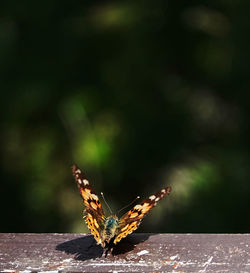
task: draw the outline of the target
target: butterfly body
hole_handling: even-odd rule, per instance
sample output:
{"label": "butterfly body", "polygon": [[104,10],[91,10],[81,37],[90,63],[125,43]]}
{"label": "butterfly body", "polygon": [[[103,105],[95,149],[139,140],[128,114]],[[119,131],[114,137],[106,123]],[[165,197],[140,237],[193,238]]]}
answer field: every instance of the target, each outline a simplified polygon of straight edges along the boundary
{"label": "butterfly body", "polygon": [[114,238],[117,232],[118,227],[119,223],[118,217],[114,215],[112,215],[108,217],[107,218],[104,225],[103,236],[103,241],[109,243],[112,238]]}
{"label": "butterfly body", "polygon": [[75,165],[73,165],[72,170],[85,206],[86,219],[85,220],[88,227],[91,233],[94,237],[98,245],[99,243],[104,248],[113,238],[113,243],[116,244],[123,238],[137,229],[145,215],[156,205],[158,201],[169,194],[171,190],[171,187],[167,187],[161,190],[150,196],[139,204],[135,206],[119,219],[116,215],[105,216],[98,197],[90,186],[89,182],[79,168]]}

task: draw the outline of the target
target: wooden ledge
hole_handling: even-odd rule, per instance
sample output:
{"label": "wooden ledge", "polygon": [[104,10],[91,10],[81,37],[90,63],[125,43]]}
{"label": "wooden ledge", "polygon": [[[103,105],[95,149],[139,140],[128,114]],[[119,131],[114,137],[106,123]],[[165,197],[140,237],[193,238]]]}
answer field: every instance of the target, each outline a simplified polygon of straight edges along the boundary
{"label": "wooden ledge", "polygon": [[0,272],[16,272],[25,271],[25,273],[42,272],[133,272],[250,272],[250,234],[133,234],[122,240],[114,250],[114,255],[109,254],[105,258],[101,247],[96,245],[92,235],[80,234],[2,234],[0,236]]}

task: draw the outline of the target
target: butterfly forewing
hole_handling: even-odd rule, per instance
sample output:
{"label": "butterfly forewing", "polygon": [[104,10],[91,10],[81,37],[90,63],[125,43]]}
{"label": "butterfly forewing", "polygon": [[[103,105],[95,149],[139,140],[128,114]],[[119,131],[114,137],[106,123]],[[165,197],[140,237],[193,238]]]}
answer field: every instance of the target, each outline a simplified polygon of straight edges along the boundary
{"label": "butterfly forewing", "polygon": [[117,243],[123,238],[137,229],[141,222],[141,221],[145,216],[157,203],[161,199],[169,194],[171,190],[171,187],[167,187],[158,192],[157,192],[146,199],[139,204],[136,205],[121,218],[119,222],[118,232],[114,241],[115,245]]}
{"label": "butterfly forewing", "polygon": [[83,200],[83,202],[85,206],[86,218],[85,220],[88,227],[90,231],[94,236],[96,241],[97,241],[97,244],[101,244],[104,245],[104,243],[101,237],[102,232],[104,225],[105,218],[103,210],[100,202],[98,197],[93,190],[90,185],[89,182],[85,176],[81,171],[76,165],[73,165],[72,170],[80,192],[80,194]]}

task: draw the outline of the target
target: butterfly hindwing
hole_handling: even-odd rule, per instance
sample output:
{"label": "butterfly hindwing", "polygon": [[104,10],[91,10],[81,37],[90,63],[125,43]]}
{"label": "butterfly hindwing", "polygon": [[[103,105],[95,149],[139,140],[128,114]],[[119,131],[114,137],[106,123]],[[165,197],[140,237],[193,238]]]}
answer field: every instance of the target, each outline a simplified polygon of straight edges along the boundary
{"label": "butterfly hindwing", "polygon": [[[91,233],[94,237],[97,243],[97,244],[101,244],[104,248],[105,244],[105,243],[102,238],[101,234],[103,227],[103,221],[100,223],[101,222],[96,220],[98,219],[93,213],[93,211],[89,211],[86,209],[87,214],[85,218],[85,221]],[[99,225],[101,224],[101,226]]]}
{"label": "butterfly hindwing", "polygon": [[98,197],[93,190],[90,185],[89,182],[85,176],[81,171],[76,165],[73,165],[72,170],[80,192],[81,197],[82,197],[85,208],[86,216],[85,220],[88,227],[91,233],[95,238],[97,244],[102,244],[104,247],[104,243],[101,235],[104,225],[105,220],[105,216],[100,202]]}
{"label": "butterfly hindwing", "polygon": [[158,201],[169,194],[171,190],[171,187],[167,187],[156,193],[150,196],[139,204],[136,205],[121,218],[119,222],[118,231],[115,240],[114,239],[114,244],[118,243],[122,238],[124,238],[135,230],[137,229],[141,222],[141,221],[150,210],[156,205]]}

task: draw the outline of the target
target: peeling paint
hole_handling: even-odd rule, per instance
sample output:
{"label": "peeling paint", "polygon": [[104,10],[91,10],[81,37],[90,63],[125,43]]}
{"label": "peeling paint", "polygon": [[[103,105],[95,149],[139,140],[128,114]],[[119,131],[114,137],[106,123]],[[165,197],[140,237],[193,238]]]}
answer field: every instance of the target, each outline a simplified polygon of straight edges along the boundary
{"label": "peeling paint", "polygon": [[176,260],[174,259],[179,258],[179,254],[175,255],[170,257],[171,260]]}
{"label": "peeling paint", "polygon": [[206,272],[207,267],[210,265],[212,260],[213,260],[213,256],[212,256],[201,266],[206,267],[198,272]]}
{"label": "peeling paint", "polygon": [[41,272],[56,273],[60,271],[67,272],[88,272],[92,271],[113,272],[165,272],[250,272],[249,255],[250,236],[247,234],[238,235],[228,234],[160,234],[150,235],[136,234],[129,236],[127,241],[122,242],[119,246],[121,253],[114,255],[102,256],[101,249],[94,244],[92,237],[79,234],[17,234],[13,235],[9,234],[0,234],[0,271],[4,273],[18,272],[23,273]]}
{"label": "peeling paint", "polygon": [[144,255],[149,253],[149,251],[145,250],[143,250],[137,253],[138,256]]}

